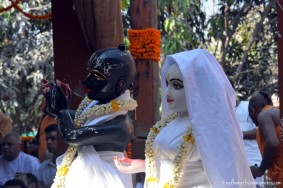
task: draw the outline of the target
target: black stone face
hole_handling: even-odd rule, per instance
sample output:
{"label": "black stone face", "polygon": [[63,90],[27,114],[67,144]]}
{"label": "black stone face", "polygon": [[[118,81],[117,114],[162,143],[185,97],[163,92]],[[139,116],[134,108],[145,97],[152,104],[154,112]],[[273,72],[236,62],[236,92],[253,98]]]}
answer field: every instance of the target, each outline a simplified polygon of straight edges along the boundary
{"label": "black stone face", "polygon": [[[88,98],[100,101],[100,103],[106,103],[113,99],[114,99],[121,95],[125,90],[129,88],[133,81],[136,69],[135,68],[135,64],[133,59],[130,53],[126,51],[123,47],[119,46],[118,48],[109,48],[100,50],[94,53],[89,60],[88,65],[89,74],[85,80],[84,84],[88,92]],[[121,88],[120,86],[121,80],[126,84]]]}

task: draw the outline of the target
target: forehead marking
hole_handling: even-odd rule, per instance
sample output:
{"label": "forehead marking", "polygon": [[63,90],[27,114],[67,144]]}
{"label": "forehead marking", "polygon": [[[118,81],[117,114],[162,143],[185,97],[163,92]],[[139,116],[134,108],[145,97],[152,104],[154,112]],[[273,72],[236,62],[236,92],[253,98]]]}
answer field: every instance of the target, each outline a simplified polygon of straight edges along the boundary
{"label": "forehead marking", "polygon": [[[90,70],[91,69],[99,69],[103,71],[104,75],[107,75],[105,76],[109,77],[113,70],[113,69],[115,70],[116,69],[120,69],[124,66],[126,66],[122,63],[118,64],[114,64],[106,61],[104,61],[99,57],[94,57],[96,58],[92,59],[88,62]],[[94,62],[96,63],[93,63]]]}

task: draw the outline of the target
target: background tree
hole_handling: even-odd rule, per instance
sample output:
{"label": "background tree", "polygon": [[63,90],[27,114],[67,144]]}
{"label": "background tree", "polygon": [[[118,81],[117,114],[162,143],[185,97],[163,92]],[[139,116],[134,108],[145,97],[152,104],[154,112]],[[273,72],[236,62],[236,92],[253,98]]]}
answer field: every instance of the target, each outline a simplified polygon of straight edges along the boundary
{"label": "background tree", "polygon": [[203,1],[195,0],[191,1],[183,0],[176,1],[168,0],[158,0],[158,6],[160,11],[159,16],[160,28],[162,32],[162,47],[164,56],[184,50],[196,48],[205,48],[211,51],[217,58],[223,67],[225,72],[233,83],[238,94],[239,99],[246,99],[257,89],[259,84],[264,85],[269,89],[271,93],[278,93],[277,47],[276,43],[278,35],[277,30],[277,15],[275,9],[276,0],[223,0],[213,1],[216,4],[208,6],[213,6],[215,11],[207,8],[207,4],[213,2],[211,1]]}
{"label": "background tree", "polygon": [[[42,78],[53,79],[53,49],[51,24],[50,20],[42,20],[30,19],[25,16],[12,7],[9,11],[2,12],[0,15],[0,66],[0,95],[1,99],[0,106],[1,111],[10,115],[13,121],[13,125],[21,133],[30,131],[38,125],[41,111],[40,109],[42,98],[39,91]],[[24,1],[24,0],[18,5],[25,11],[34,14],[42,15],[50,12],[50,2],[44,0]],[[7,7],[11,4],[10,1],[5,0],[1,0],[0,3],[3,7]]]}
{"label": "background tree", "polygon": [[237,0],[233,1],[219,1],[219,11],[208,20],[209,29],[207,41],[207,45],[217,56],[225,71],[234,85],[240,99],[246,99],[257,89],[259,84],[263,84],[273,93],[278,93],[277,80],[278,72],[277,68],[278,64],[277,59],[277,46],[276,42],[278,37],[277,32],[277,17],[275,9],[276,1],[274,0],[269,1],[259,0],[255,1],[249,0]]}
{"label": "background tree", "polygon": [[[275,0],[195,0],[158,0],[158,26],[162,34],[162,63],[166,55],[194,48],[206,48],[215,55],[223,67],[225,72],[233,83],[240,99],[246,99],[256,90],[259,83],[266,85],[272,93],[278,93],[277,48],[277,14],[275,10]],[[42,77],[53,81],[53,57],[51,20],[34,20],[26,17],[18,11],[13,8],[8,11],[0,13],[0,71],[1,75],[0,82],[0,110],[10,115],[20,132],[29,131],[33,126],[37,126],[41,112],[40,108],[42,97],[38,92]],[[40,15],[50,12],[50,0],[21,0],[19,6],[27,12]],[[130,0],[121,0],[125,35],[130,26],[129,15]],[[10,0],[0,0],[0,8],[10,6]],[[124,41],[128,44],[127,37]],[[213,10],[207,10],[213,6]]]}

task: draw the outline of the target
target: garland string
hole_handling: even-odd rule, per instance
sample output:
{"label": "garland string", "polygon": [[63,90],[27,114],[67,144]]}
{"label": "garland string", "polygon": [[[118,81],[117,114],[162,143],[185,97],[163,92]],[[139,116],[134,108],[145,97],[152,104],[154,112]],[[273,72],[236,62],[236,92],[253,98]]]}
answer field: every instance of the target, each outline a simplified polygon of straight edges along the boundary
{"label": "garland string", "polygon": [[11,4],[10,6],[9,4],[9,6],[5,8],[1,8],[0,11],[0,13],[5,12],[11,9],[11,8],[15,8],[17,10],[25,16],[31,19],[43,19],[41,20],[50,19],[52,17],[52,13],[50,13],[43,15],[34,15],[30,13],[28,13],[24,11],[23,10],[23,9],[18,6],[20,5],[18,5],[21,0],[18,0],[14,2],[13,0],[10,0]]}

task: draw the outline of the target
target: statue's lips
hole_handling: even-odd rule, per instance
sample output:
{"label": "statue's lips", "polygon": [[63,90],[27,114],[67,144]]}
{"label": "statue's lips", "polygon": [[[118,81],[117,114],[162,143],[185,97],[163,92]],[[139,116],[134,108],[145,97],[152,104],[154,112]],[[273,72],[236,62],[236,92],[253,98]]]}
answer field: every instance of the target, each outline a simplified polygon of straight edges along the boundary
{"label": "statue's lips", "polygon": [[167,103],[173,102],[175,100],[171,99],[167,99]]}

